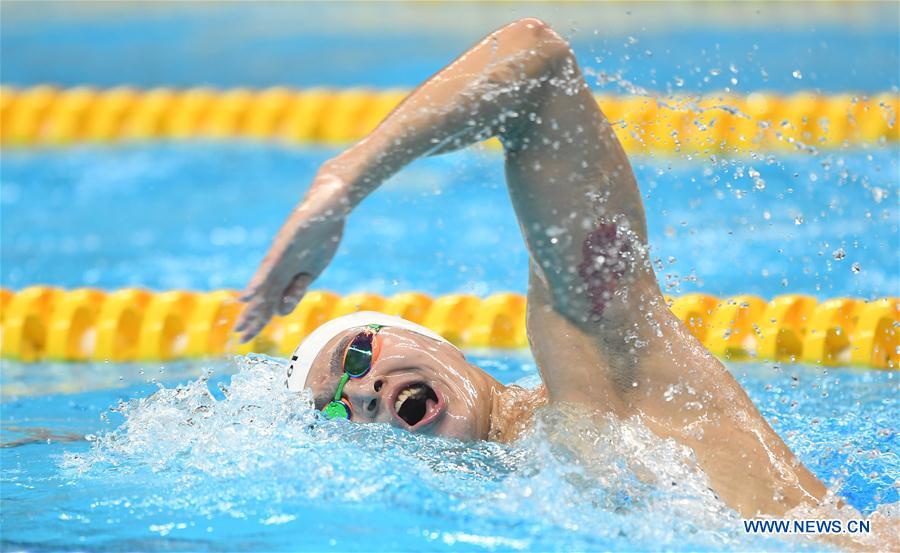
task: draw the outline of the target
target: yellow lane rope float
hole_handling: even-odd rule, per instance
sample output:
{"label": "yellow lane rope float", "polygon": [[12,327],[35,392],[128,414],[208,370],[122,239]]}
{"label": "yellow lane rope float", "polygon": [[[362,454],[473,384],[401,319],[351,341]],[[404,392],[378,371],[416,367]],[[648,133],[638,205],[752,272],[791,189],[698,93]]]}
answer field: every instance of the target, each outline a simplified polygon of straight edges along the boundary
{"label": "yellow lane rope float", "polygon": [[[527,348],[524,295],[503,292],[483,299],[471,295],[455,294],[433,297],[417,292],[403,292],[387,298],[376,294],[358,293],[341,296],[325,291],[310,291],[290,315],[275,318],[251,343],[239,345],[231,329],[242,307],[235,291],[192,292],[182,290],[155,292],[139,289],[123,289],[109,292],[86,288],[67,290],[45,286],[32,286],[16,292],[0,288],[0,328],[3,357],[22,361],[57,360],[73,361],[104,360],[112,361],[155,360],[254,352],[288,355],[307,334],[327,320],[355,311],[374,310],[397,315],[429,327],[462,348]],[[721,299],[705,294],[690,294],[668,299],[672,310],[711,351],[726,360],[762,359],[828,365],[855,365],[894,370],[900,365],[900,298],[884,298],[867,302],[849,297],[819,301],[806,295],[783,295],[768,301],[750,294]]]}
{"label": "yellow lane rope float", "polygon": [[[343,144],[361,138],[378,124],[407,94],[401,90],[376,91],[363,89],[332,90],[326,89],[291,90],[286,88],[217,90],[205,88],[180,90],[165,88],[140,90],[124,87],[101,90],[84,87],[59,90],[49,85],[23,89],[0,87],[0,142],[4,147],[169,139],[216,139],[235,138],[276,140],[291,143]],[[598,102],[615,127],[618,136],[629,153],[712,153],[872,146],[900,140],[897,117],[900,106],[900,93],[890,92],[872,95],[854,94],[823,95],[805,92],[788,95],[757,93],[747,95],[715,94],[689,97],[597,96]]]}

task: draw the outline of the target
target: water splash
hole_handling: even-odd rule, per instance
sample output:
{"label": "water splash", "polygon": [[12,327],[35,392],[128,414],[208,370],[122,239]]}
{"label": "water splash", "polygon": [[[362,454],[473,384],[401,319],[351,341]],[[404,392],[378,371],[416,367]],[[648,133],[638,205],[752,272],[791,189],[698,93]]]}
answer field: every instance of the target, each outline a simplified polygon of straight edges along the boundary
{"label": "water splash", "polygon": [[[379,537],[377,543],[394,548],[449,547],[457,544],[488,549],[567,549],[687,547],[698,550],[749,544],[735,513],[713,497],[704,474],[696,468],[690,450],[657,437],[638,421],[586,416],[581,408],[544,409],[534,427],[518,442],[508,445],[485,442],[466,443],[412,434],[388,426],[320,420],[308,395],[288,393],[282,386],[284,363],[260,355],[239,359],[239,371],[216,393],[210,389],[209,374],[173,389],[161,386],[151,396],[120,403],[111,410],[124,421],[111,431],[91,437],[92,447],[82,454],[67,453],[62,461],[63,473],[81,486],[97,482],[105,492],[90,508],[130,518],[159,536],[191,536],[208,531],[219,538],[238,520],[247,527],[242,533],[266,532],[282,536],[292,548],[342,547],[361,535],[402,528],[401,543]],[[796,548],[799,544],[762,540],[752,542],[764,548]],[[344,536],[347,524],[353,527],[356,538]]]}

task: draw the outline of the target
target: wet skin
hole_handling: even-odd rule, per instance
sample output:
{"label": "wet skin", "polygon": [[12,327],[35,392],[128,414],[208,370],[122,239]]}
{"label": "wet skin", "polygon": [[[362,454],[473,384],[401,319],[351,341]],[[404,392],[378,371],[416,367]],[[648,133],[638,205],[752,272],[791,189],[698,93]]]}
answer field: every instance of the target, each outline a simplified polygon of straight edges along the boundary
{"label": "wet skin", "polygon": [[[487,439],[491,426],[492,403],[505,387],[477,367],[468,363],[462,353],[451,345],[405,329],[384,327],[375,336],[378,344],[376,357],[369,372],[359,379],[350,378],[343,390],[343,396],[351,405],[352,422],[385,423],[413,432],[469,440]],[[364,329],[353,327],[332,338],[315,358],[305,385],[312,390],[316,406],[319,410],[333,398],[343,371],[343,355],[350,341]],[[424,408],[403,409],[403,391],[407,401],[423,404]]]}

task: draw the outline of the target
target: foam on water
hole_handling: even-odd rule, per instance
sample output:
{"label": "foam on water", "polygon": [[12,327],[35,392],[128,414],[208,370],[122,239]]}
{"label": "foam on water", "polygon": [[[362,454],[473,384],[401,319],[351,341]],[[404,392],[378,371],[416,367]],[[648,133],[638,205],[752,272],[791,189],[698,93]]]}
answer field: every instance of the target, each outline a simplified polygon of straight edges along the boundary
{"label": "foam on water", "polygon": [[[125,420],[113,430],[91,437],[90,451],[63,455],[62,473],[79,486],[101,485],[107,493],[90,508],[141,522],[155,534],[194,540],[214,531],[218,542],[226,535],[251,548],[253,538],[265,535],[266,548],[317,549],[328,546],[350,549],[460,548],[562,550],[639,548],[708,549],[749,545],[735,513],[718,501],[708,489],[706,476],[695,468],[690,450],[655,436],[636,420],[620,421],[609,418],[594,422],[577,409],[545,409],[528,435],[510,445],[485,442],[467,443],[412,434],[389,426],[320,420],[308,396],[288,392],[283,385],[284,363],[261,355],[239,359],[239,370],[220,391],[210,390],[208,374],[181,387],[160,387],[152,396],[120,403],[111,410]],[[754,538],[750,546],[770,549],[794,549],[805,544]]]}

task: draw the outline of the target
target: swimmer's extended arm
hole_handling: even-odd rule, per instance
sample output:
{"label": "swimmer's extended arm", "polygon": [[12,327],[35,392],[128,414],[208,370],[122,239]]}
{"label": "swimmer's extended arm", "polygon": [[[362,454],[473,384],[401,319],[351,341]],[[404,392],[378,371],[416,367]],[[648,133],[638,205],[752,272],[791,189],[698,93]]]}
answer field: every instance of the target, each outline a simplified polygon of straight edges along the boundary
{"label": "swimmer's extended arm", "polygon": [[[607,396],[609,406],[618,404],[618,390],[628,390],[640,355],[620,356],[629,346],[621,338],[624,325],[637,337],[631,345],[642,343],[649,328],[631,306],[639,300],[656,309],[665,310],[654,275],[647,262],[644,212],[630,165],[606,118],[599,110],[567,44],[543,22],[527,18],[498,29],[412,92],[368,137],[321,166],[309,192],[280,232],[245,295],[249,303],[237,327],[247,338],[256,334],[275,312],[287,313],[297,304],[310,280],[318,275],[331,258],[344,218],[356,204],[391,176],[418,157],[457,149],[495,135],[504,143],[509,189],[531,257],[532,273],[529,294],[529,324],[533,349],[541,367],[551,400],[580,400],[583,393],[593,400]],[[556,363],[558,345],[578,344],[570,350],[579,362]],[[606,379],[602,387],[594,386],[599,378]],[[541,358],[547,350],[555,360]]]}
{"label": "swimmer's extended arm", "polygon": [[624,417],[640,416],[656,433],[692,447],[715,492],[747,517],[756,513],[783,514],[788,508],[822,498],[825,488],[790,452],[727,370],[696,341],[665,305],[649,262],[642,203],[628,159],[589,90],[567,44],[541,21],[526,18],[497,30],[416,89],[369,136],[322,166],[307,194],[280,231],[244,296],[248,304],[237,326],[246,340],[258,333],[275,312],[289,313],[333,256],[347,214],[368,194],[415,158],[460,148],[494,135],[504,143],[509,190],[531,258],[528,309],[529,340],[551,401],[577,402]]}
{"label": "swimmer's extended arm", "polygon": [[567,45],[537,20],[521,20],[494,32],[415,90],[366,138],[321,166],[306,196],[289,217],[244,293],[247,305],[238,322],[237,329],[246,341],[256,335],[275,313],[289,313],[302,297],[309,282],[320,273],[331,259],[346,216],[366,196],[391,176],[419,157],[460,148],[495,135],[511,136],[513,129],[521,127],[535,97],[547,85],[548,65],[558,63],[569,50]]}
{"label": "swimmer's extended arm", "polygon": [[[643,209],[628,161],[583,80],[567,44],[541,21],[526,18],[495,31],[411,93],[368,137],[321,166],[308,193],[289,218],[244,294],[248,305],[237,327],[247,339],[256,334],[275,312],[287,313],[296,305],[310,280],[318,275],[331,258],[336,241],[327,236],[339,237],[344,218],[365,196],[412,161],[423,156],[457,149],[496,135],[506,147],[508,182],[534,265],[547,279],[553,308],[571,320],[586,323],[601,310],[599,294],[582,290],[577,272],[567,271],[581,263],[582,242],[602,218],[630,229],[628,248],[638,248],[646,241]],[[580,108],[573,111],[570,104],[555,106],[550,98],[576,97]],[[628,272],[630,276],[640,272],[655,289],[652,273],[644,270]],[[592,273],[590,266],[580,272]]]}

